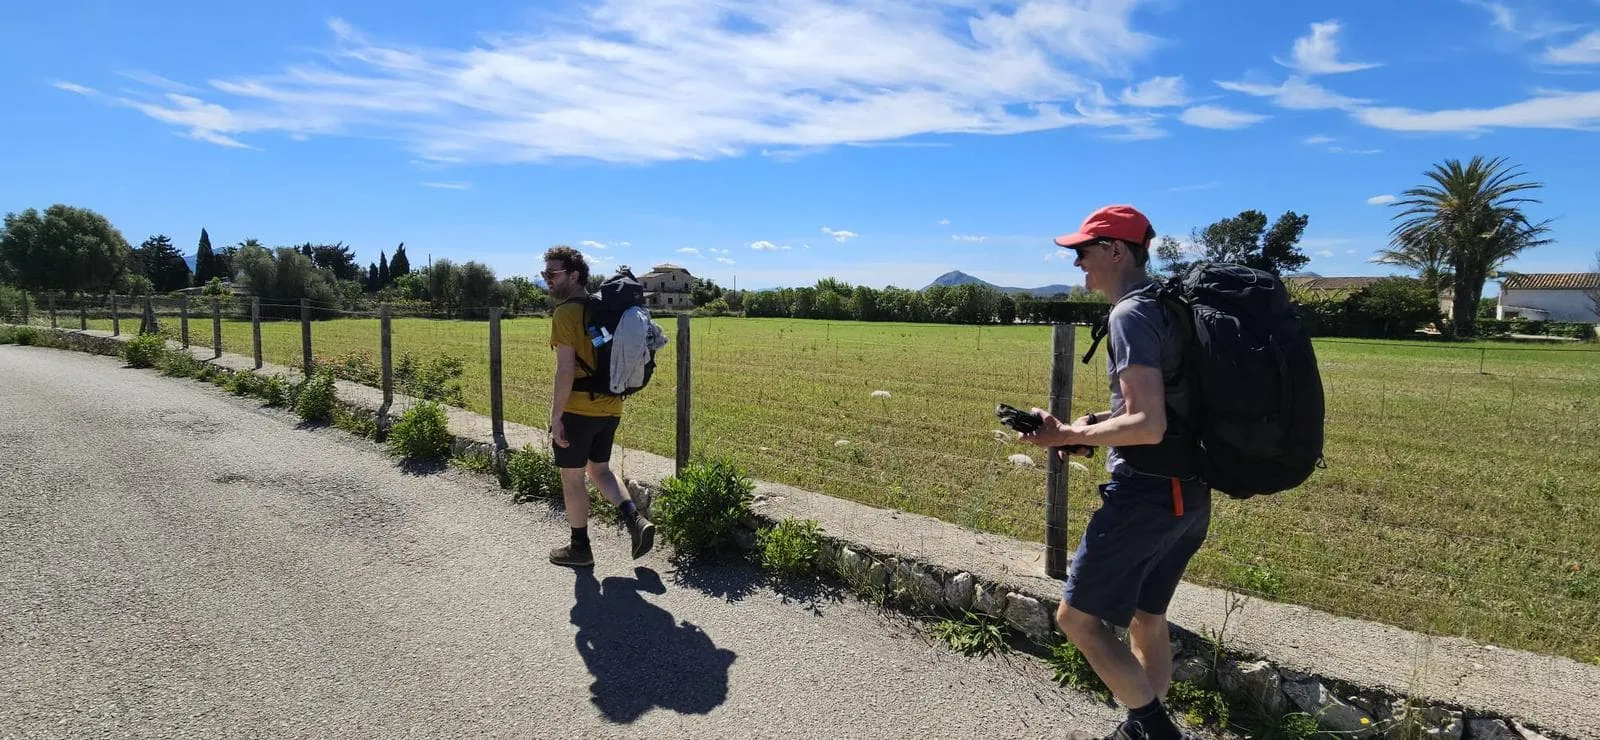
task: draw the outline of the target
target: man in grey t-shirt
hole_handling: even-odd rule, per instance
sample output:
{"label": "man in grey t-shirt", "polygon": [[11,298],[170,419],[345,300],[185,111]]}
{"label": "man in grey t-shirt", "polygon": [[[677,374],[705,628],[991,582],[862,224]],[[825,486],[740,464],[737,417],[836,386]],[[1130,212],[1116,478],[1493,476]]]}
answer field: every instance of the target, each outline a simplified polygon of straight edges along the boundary
{"label": "man in grey t-shirt", "polygon": [[[1192,442],[1183,424],[1190,402],[1179,377],[1187,334],[1177,318],[1148,290],[1156,286],[1146,271],[1154,231],[1145,216],[1131,206],[1115,205],[1096,210],[1074,233],[1056,238],[1056,245],[1076,251],[1075,265],[1085,272],[1085,284],[1114,302],[1106,326],[1112,409],[1085,415],[1069,425],[1036,408],[1046,421],[1040,430],[1021,438],[1042,447],[1107,447],[1108,482],[1100,486],[1101,507],[1092,515],[1074,557],[1056,618],[1059,626],[1129,713],[1112,738],[1163,740],[1185,737],[1162,704],[1172,676],[1172,659],[1166,611],[1187,564],[1206,538],[1210,517],[1210,489],[1192,473]],[[1128,629],[1132,650],[1118,640],[1110,625]]]}

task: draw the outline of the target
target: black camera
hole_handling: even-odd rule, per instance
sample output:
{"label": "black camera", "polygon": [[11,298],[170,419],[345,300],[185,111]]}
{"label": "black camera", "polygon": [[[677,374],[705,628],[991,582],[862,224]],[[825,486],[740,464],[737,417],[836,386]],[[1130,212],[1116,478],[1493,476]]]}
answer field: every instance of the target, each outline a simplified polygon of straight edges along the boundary
{"label": "black camera", "polygon": [[[1006,404],[1000,402],[995,409],[996,415],[1003,424],[1019,432],[1026,434],[1036,431],[1043,425],[1043,418],[1037,414],[1022,411]],[[1087,445],[1070,445],[1062,448],[1067,454],[1088,457],[1093,457],[1095,448]]]}

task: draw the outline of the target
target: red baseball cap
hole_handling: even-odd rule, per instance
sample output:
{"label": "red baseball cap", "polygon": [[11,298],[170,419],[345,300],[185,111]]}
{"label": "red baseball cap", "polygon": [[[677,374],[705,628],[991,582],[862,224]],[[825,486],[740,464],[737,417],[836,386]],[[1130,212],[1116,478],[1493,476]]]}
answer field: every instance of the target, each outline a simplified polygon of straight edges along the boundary
{"label": "red baseball cap", "polygon": [[1136,245],[1143,245],[1151,228],[1148,220],[1140,211],[1129,205],[1109,205],[1096,210],[1087,217],[1076,232],[1055,237],[1054,243],[1061,247],[1072,248],[1100,239],[1116,239]]}

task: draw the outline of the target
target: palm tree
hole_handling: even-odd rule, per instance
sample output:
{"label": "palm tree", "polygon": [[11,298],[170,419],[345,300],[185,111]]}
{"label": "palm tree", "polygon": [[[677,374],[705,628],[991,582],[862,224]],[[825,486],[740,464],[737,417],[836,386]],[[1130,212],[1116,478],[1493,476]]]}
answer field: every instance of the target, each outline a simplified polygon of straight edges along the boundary
{"label": "palm tree", "polygon": [[1528,248],[1548,244],[1548,221],[1532,223],[1521,210],[1523,204],[1540,202],[1518,193],[1542,187],[1541,183],[1516,181],[1523,174],[1509,168],[1504,157],[1485,161],[1480,155],[1463,166],[1459,160],[1448,160],[1425,174],[1433,184],[1405,191],[1395,206],[1402,209],[1394,218],[1401,220],[1392,230],[1392,242],[1400,252],[1441,248],[1447,251],[1454,297],[1452,325],[1458,338],[1474,336],[1477,308],[1485,281],[1514,256]]}
{"label": "palm tree", "polygon": [[[1453,281],[1453,272],[1450,267],[1450,250],[1438,232],[1427,232],[1419,238],[1408,238],[1396,237],[1393,248],[1381,250],[1372,262],[1409,268],[1416,271],[1419,280],[1433,298],[1437,307],[1437,299]],[[1447,318],[1439,313],[1436,307],[1436,319],[1443,330]]]}

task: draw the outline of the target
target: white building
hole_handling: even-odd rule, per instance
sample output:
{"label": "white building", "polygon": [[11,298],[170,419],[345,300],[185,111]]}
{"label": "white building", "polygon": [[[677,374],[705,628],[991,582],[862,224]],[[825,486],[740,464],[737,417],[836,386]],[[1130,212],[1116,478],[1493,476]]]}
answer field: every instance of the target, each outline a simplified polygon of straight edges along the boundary
{"label": "white building", "polygon": [[650,308],[665,308],[671,310],[687,310],[692,307],[692,293],[694,278],[685,268],[668,263],[655,265],[650,271],[639,278],[644,288],[646,305]]}
{"label": "white building", "polygon": [[1531,273],[1509,275],[1502,279],[1496,312],[1496,319],[1522,318],[1529,320],[1600,323],[1600,316],[1590,295],[1600,294],[1600,273]]}

